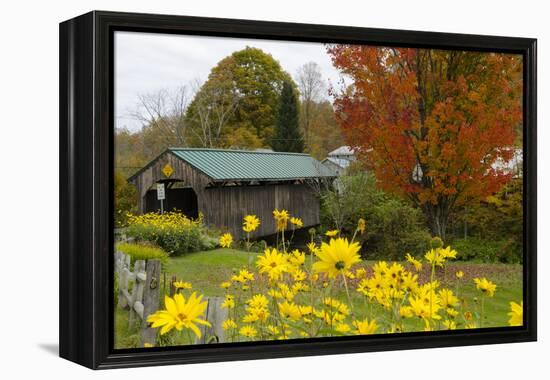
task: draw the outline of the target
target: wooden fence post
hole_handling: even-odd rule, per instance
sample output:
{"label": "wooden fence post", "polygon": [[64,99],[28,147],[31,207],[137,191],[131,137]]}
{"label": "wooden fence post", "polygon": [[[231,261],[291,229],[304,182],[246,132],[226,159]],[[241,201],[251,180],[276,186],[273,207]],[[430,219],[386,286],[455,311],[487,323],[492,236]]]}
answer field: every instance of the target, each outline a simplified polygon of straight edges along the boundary
{"label": "wooden fence post", "polygon": [[118,306],[125,309],[128,305],[127,293],[128,291],[128,284],[130,272],[130,260],[131,262],[130,256],[124,254],[120,252],[119,260],[117,264],[118,264],[119,268],[119,289]]}
{"label": "wooden fence post", "polygon": [[161,264],[159,260],[148,260],[146,267],[146,279],[144,283],[142,303],[143,307],[140,340],[140,346],[143,347],[145,343],[156,345],[156,336],[157,332],[156,329],[151,328],[147,322],[147,317],[158,310],[160,302],[160,274]]}
{"label": "wooden fence post", "polygon": [[130,302],[129,321],[129,328],[133,328],[136,318],[136,312],[139,312],[139,304],[143,302],[144,284],[146,280],[145,269],[145,265],[146,265],[144,260],[136,260],[134,264],[134,269],[133,273],[134,281],[131,296]]}
{"label": "wooden fence post", "polygon": [[207,299],[208,303],[205,319],[211,323],[211,327],[201,325],[199,328],[201,329],[202,335],[200,339],[196,338],[195,342],[196,344],[217,343],[221,343],[225,342],[225,333],[222,326],[224,320],[226,320],[228,315],[227,309],[221,307],[223,301],[223,297],[210,297]]}

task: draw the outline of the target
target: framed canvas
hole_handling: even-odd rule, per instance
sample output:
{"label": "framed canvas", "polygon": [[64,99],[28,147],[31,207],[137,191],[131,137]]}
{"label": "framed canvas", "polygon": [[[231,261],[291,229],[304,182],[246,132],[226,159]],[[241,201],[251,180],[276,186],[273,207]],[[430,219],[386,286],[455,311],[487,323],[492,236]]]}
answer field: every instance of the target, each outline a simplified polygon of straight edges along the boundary
{"label": "framed canvas", "polygon": [[60,23],[60,356],[93,369],[532,341],[536,340],[536,39],[191,17],[95,11]]}

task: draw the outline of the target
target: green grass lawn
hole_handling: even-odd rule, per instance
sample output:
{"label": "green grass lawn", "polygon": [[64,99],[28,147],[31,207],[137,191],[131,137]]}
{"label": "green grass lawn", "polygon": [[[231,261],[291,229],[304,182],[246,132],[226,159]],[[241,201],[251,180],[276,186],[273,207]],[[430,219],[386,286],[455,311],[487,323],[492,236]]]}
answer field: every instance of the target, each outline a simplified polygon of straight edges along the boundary
{"label": "green grass lawn", "polygon": [[[460,297],[466,300],[465,308],[475,313],[480,311],[480,292],[475,288],[473,277],[486,277],[497,284],[497,290],[494,297],[486,299],[484,305],[485,312],[484,327],[507,326],[509,306],[510,301],[520,302],[522,298],[522,266],[507,264],[487,264],[463,262],[453,262],[448,265],[445,274],[441,269],[437,274],[437,278],[443,285],[455,291],[457,282],[453,274],[459,270],[464,272],[464,278],[458,282]],[[224,296],[224,290],[220,288],[220,283],[227,280],[240,269],[247,266],[249,254],[243,251],[231,249],[217,249],[212,251],[192,253],[179,257],[169,258],[168,262],[164,268],[166,283],[161,280],[161,291],[169,293],[169,279],[174,275],[180,280],[191,282],[195,291],[206,296]],[[114,345],[119,348],[136,346],[138,340],[137,329],[128,327],[127,317],[129,312],[117,308],[115,319],[116,336]],[[364,315],[367,311],[362,296],[350,288],[354,307],[358,314]],[[340,299],[346,301],[347,297],[343,287],[335,290],[334,295]],[[420,282],[425,282],[428,278],[429,268],[425,268],[420,275]],[[360,264],[370,269],[375,261],[364,261]],[[255,262],[256,253],[250,253],[250,262]],[[354,288],[353,282],[349,287]]]}
{"label": "green grass lawn", "polygon": [[[176,275],[178,279],[193,283],[193,289],[207,296],[223,295],[223,290],[219,286],[221,282],[229,279],[235,270],[237,273],[239,269],[246,267],[249,256],[247,252],[233,249],[221,248],[215,250],[203,252],[190,253],[180,257],[170,258],[164,270],[167,272],[167,278]],[[250,259],[254,261],[257,253],[250,253]]]}

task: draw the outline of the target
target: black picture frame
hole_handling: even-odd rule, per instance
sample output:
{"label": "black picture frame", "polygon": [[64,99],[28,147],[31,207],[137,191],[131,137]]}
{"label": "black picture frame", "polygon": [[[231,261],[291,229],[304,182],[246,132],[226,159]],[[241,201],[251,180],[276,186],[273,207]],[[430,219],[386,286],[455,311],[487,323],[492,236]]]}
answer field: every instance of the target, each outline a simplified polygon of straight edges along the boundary
{"label": "black picture frame", "polygon": [[[536,149],[537,93],[536,82],[536,39],[394,30],[227,19],[94,11],[60,23],[60,298],[60,356],[90,368],[96,369],[314,355],[535,341],[537,336],[537,309],[536,204],[537,200]],[[520,327],[493,328],[438,332],[292,340],[282,342],[240,343],[221,345],[157,348],[133,350],[114,350],[112,337],[113,293],[113,115],[114,107],[113,48],[115,31],[136,31],[148,33],[182,34],[318,42],[332,42],[395,46],[506,52],[522,54],[524,61],[524,88],[523,109],[524,131],[524,238],[524,325]]]}

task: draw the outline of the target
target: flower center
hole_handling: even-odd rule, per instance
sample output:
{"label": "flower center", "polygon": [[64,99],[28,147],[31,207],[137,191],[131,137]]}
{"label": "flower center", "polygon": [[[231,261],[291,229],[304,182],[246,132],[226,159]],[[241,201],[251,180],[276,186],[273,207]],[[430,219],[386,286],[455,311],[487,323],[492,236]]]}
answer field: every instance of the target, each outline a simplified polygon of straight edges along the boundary
{"label": "flower center", "polygon": [[345,265],[344,261],[337,261],[335,265],[336,269],[340,270],[344,269]]}
{"label": "flower center", "polygon": [[181,313],[180,312],[177,316],[177,317],[180,321],[184,321],[188,318],[187,317],[185,314]]}
{"label": "flower center", "polygon": [[269,265],[273,268],[275,268],[277,265],[277,263],[273,262]]}

